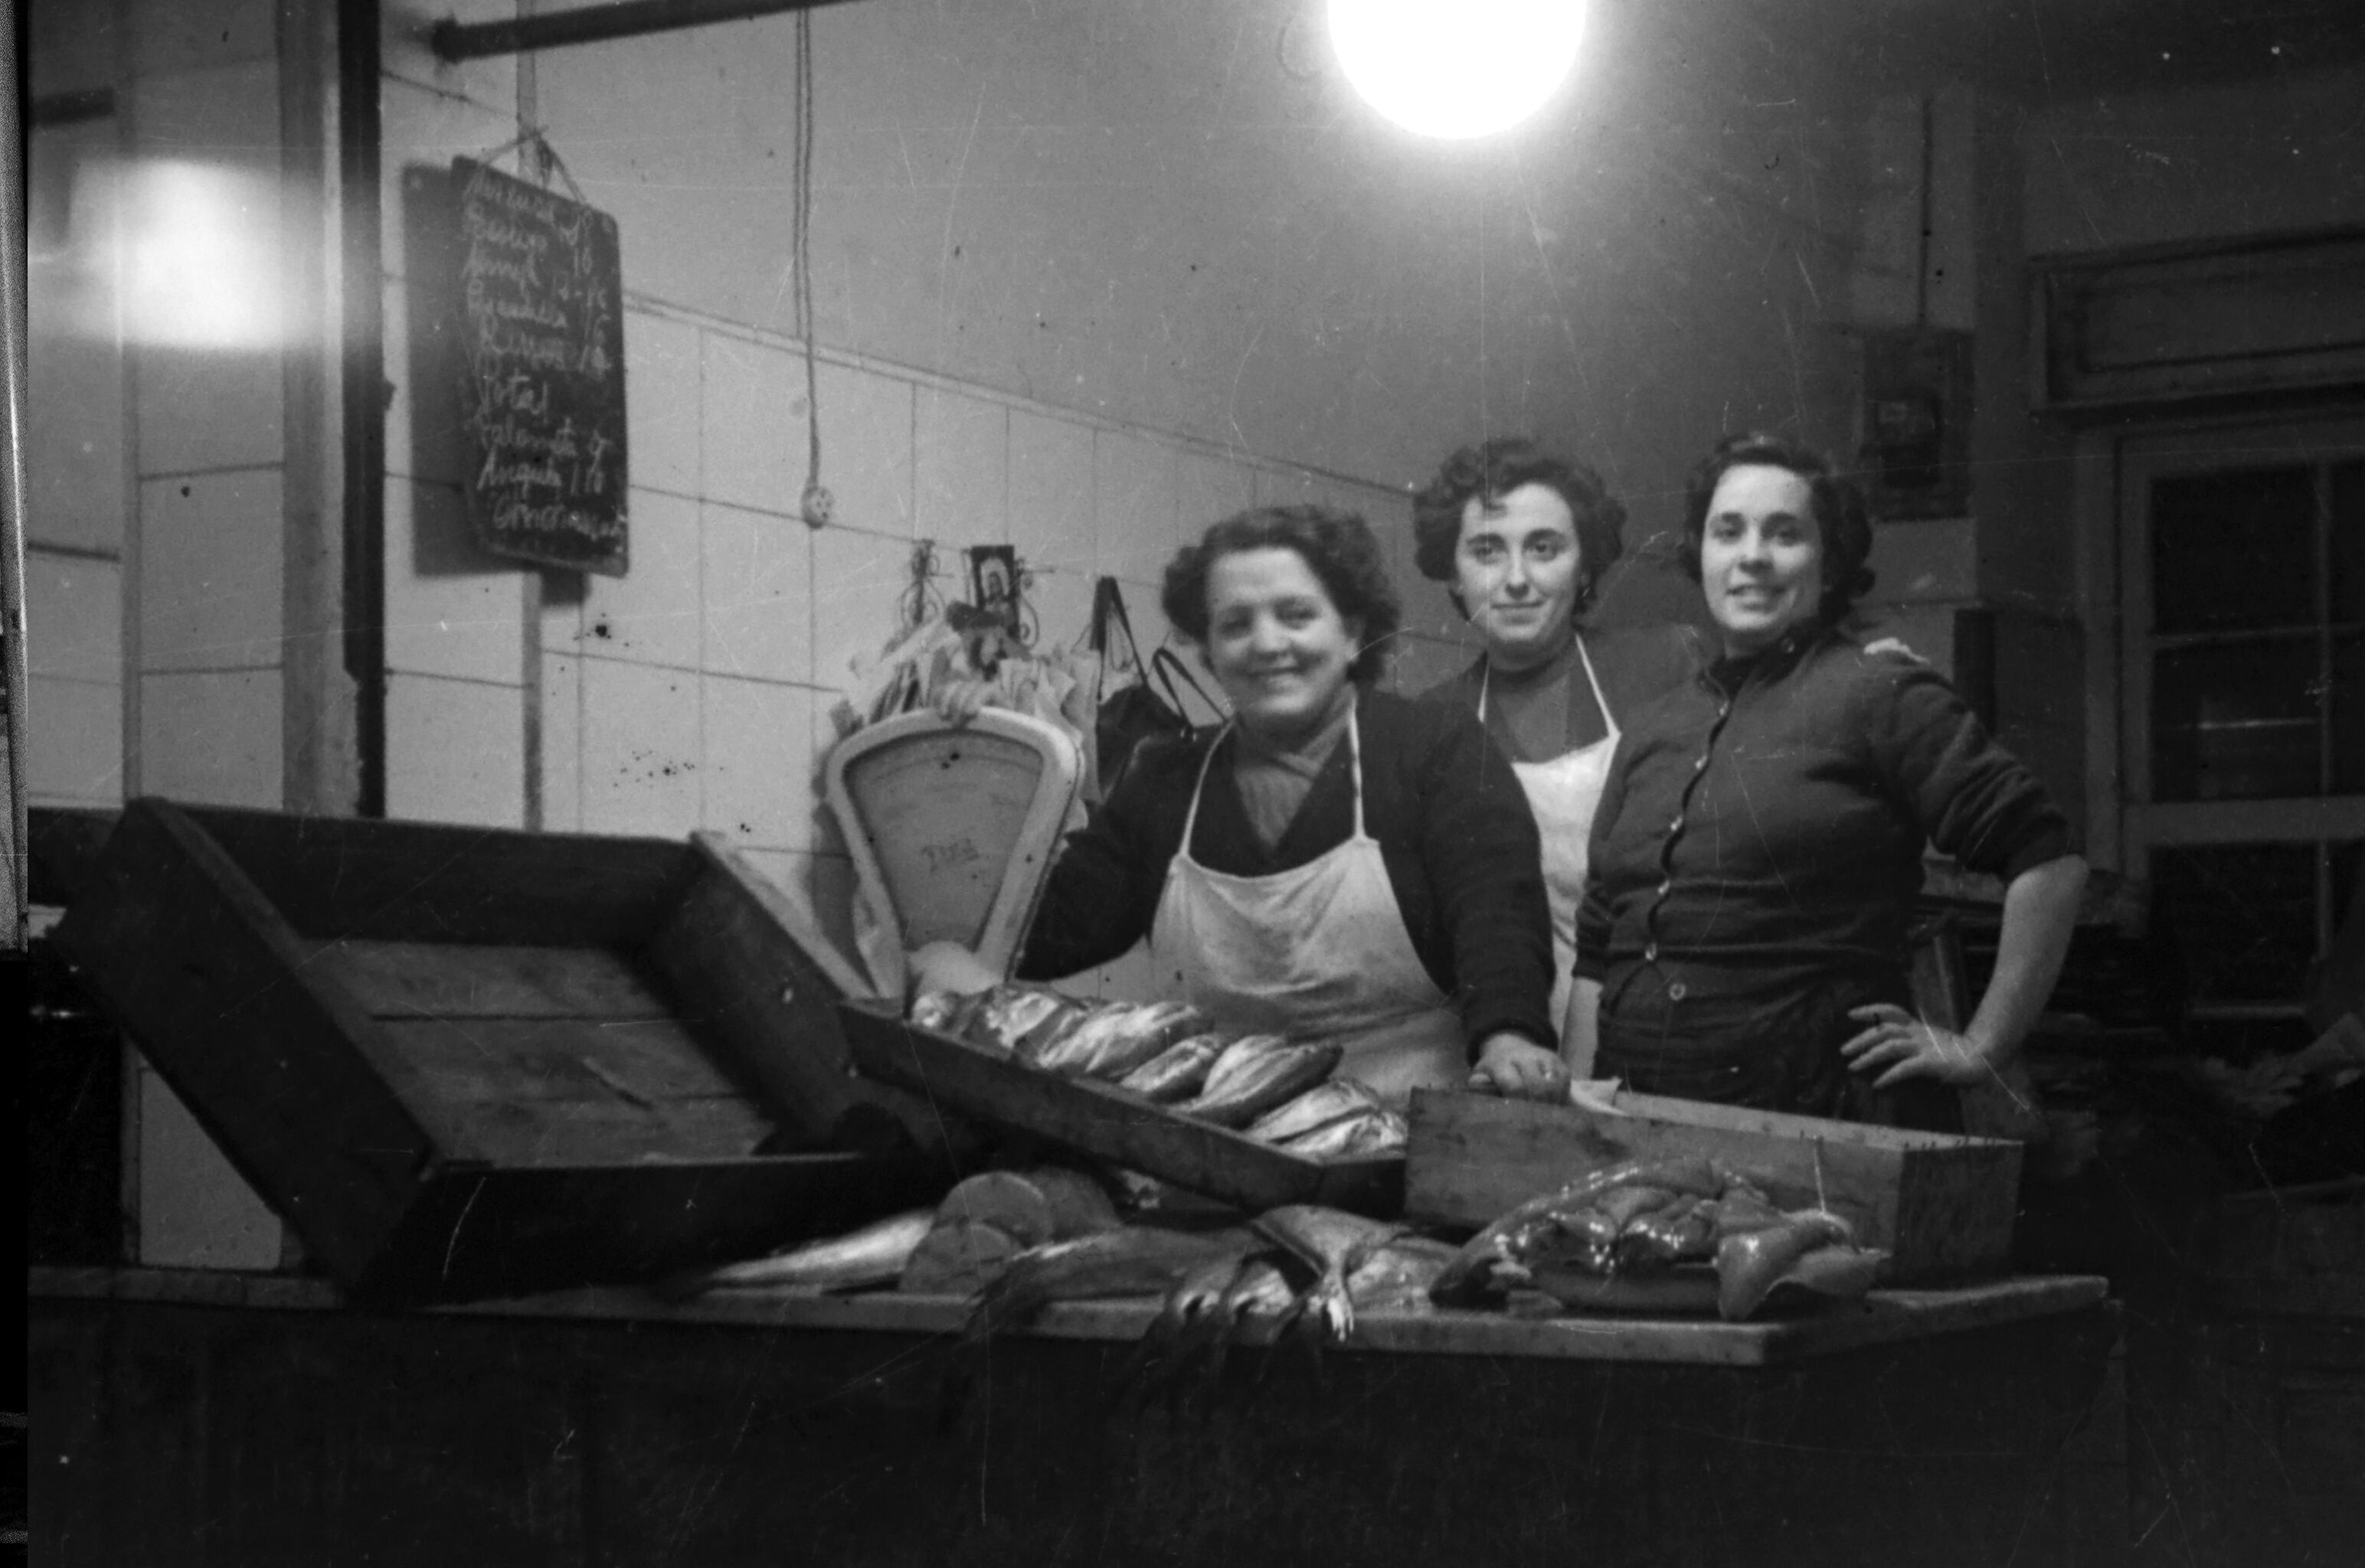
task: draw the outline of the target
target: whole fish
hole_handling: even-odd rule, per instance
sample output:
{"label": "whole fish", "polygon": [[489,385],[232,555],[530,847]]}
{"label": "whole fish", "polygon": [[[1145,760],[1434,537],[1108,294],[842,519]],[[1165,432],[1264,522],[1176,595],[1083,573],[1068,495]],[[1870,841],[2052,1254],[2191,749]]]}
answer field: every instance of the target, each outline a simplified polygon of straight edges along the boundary
{"label": "whole fish", "polygon": [[1017,1056],[1034,1047],[1037,1041],[1055,1036],[1070,1027],[1083,1011],[1079,1003],[1044,988],[1004,984],[985,991],[963,1031],[971,1041]]}
{"label": "whole fish", "polygon": [[1424,1315],[1433,1310],[1429,1290],[1454,1255],[1455,1249],[1449,1244],[1417,1236],[1400,1236],[1376,1248],[1347,1279],[1347,1295],[1356,1313],[1391,1312]]}
{"label": "whole fish", "polygon": [[1376,1108],[1322,1126],[1277,1145],[1283,1152],[1303,1159],[1322,1161],[1380,1158],[1402,1154],[1408,1145],[1409,1130],[1406,1119],[1388,1110]]}
{"label": "whole fish", "polygon": [[966,998],[954,991],[922,991],[914,998],[910,1010],[910,1021],[917,1025],[934,1030],[944,1031],[953,1027],[955,1019]]}
{"label": "whole fish", "polygon": [[1128,1226],[1029,1249],[1014,1259],[1000,1277],[972,1297],[963,1329],[963,1340],[973,1345],[1027,1319],[1049,1302],[1152,1294],[1167,1292],[1193,1270],[1225,1256],[1242,1257],[1257,1244],[1241,1231],[1193,1232],[1140,1226]]}
{"label": "whole fish", "polygon": [[1351,1079],[1332,1079],[1317,1085],[1259,1118],[1247,1128],[1247,1135],[1261,1141],[1279,1144],[1364,1112],[1384,1108],[1378,1096],[1362,1082]]}
{"label": "whole fish", "polygon": [[1852,1246],[1853,1231],[1845,1220],[1825,1210],[1814,1209],[1788,1215],[1781,1225],[1729,1236],[1718,1243],[1715,1260],[1719,1284],[1718,1311],[1726,1321],[1742,1321],[1757,1310],[1773,1289],[1806,1255],[1828,1247]]}
{"label": "whole fish", "polygon": [[1298,1310],[1334,1339],[1343,1340],[1353,1330],[1354,1310],[1346,1282],[1375,1250],[1406,1233],[1403,1225],[1373,1220],[1321,1205],[1294,1204],[1272,1209],[1258,1216],[1251,1226],[1258,1233],[1291,1253],[1317,1271],[1317,1282],[1300,1299]]}
{"label": "whole fish", "polygon": [[1155,1058],[1124,1076],[1116,1086],[1159,1103],[1171,1103],[1190,1099],[1201,1090],[1210,1068],[1229,1043],[1221,1036],[1202,1033],[1179,1041]]}
{"label": "whole fish", "polygon": [[1233,1038],[1211,1065],[1201,1093],[1217,1092],[1228,1082],[1236,1081],[1260,1056],[1288,1046],[1285,1037],[1272,1034],[1251,1034]]}
{"label": "whole fish", "polygon": [[1198,1097],[1177,1107],[1182,1114],[1228,1127],[1241,1127],[1331,1074],[1343,1053],[1336,1044],[1297,1046],[1280,1045],[1246,1057],[1229,1072],[1238,1045],[1217,1060]]}
{"label": "whole fish", "polygon": [[1115,1080],[1157,1058],[1177,1041],[1205,1029],[1206,1016],[1186,1003],[1168,1001],[1147,1003],[1116,1003],[1093,1011],[1082,1024],[1047,1047],[1036,1059],[1036,1064],[1054,1072]]}
{"label": "whole fish", "polygon": [[1035,1033],[1014,1055],[1028,1064],[1048,1070],[1060,1070],[1059,1064],[1079,1048],[1088,1053],[1096,1038],[1111,1029],[1135,1008],[1133,1002],[1111,1002],[1084,1008],[1055,1031]]}
{"label": "whole fish", "polygon": [[1440,1277],[1432,1293],[1440,1305],[1471,1305],[1530,1279],[1530,1264],[1545,1255],[1588,1268],[1605,1264],[1621,1226],[1607,1223],[1602,1203],[1621,1189],[1652,1188],[1660,1190],[1662,1201],[1677,1193],[1717,1199],[1725,1190],[1730,1174],[1706,1158],[1686,1157],[1649,1161],[1623,1161],[1597,1168],[1560,1188],[1515,1206],[1475,1234]]}
{"label": "whole fish", "polygon": [[698,1272],[677,1276],[658,1286],[658,1294],[672,1301],[685,1300],[715,1289],[775,1289],[812,1293],[851,1290],[891,1282],[900,1277],[911,1255],[931,1230],[935,1210],[925,1208],[901,1213],[838,1237],[808,1241],[770,1255]]}

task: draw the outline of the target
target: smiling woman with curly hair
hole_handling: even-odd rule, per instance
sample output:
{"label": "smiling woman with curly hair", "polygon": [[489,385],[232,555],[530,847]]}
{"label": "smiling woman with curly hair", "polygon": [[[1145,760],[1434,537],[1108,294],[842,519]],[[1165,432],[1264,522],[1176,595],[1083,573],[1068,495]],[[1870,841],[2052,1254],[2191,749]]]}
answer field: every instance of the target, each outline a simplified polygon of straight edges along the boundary
{"label": "smiling woman with curly hair", "polygon": [[[1499,755],[1470,715],[1373,690],[1400,614],[1378,543],[1362,517],[1321,506],[1251,509],[1214,524],[1168,566],[1162,601],[1171,623],[1202,647],[1232,710],[1229,722],[1184,742],[1145,745],[1110,797],[1061,850],[1020,965],[1022,977],[1053,979],[1108,961],[1147,936],[1161,991],[1193,1002],[1227,1033],[1272,1033],[1342,1047],[1339,1076],[1357,1080],[1401,1109],[1414,1087],[1482,1086],[1511,1093],[1553,1095],[1565,1090],[1550,1016],[1551,941],[1532,816]],[[972,988],[995,977],[963,972],[958,954],[925,948],[914,960],[925,983]]]}

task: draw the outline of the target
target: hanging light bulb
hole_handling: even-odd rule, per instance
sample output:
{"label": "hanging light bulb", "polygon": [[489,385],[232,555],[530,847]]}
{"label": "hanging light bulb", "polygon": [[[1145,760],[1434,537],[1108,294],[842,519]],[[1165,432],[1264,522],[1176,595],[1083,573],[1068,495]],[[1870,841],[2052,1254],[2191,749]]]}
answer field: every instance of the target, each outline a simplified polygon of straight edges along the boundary
{"label": "hanging light bulb", "polygon": [[1329,30],[1341,67],[1361,94],[1386,118],[1417,133],[1444,139],[1472,139],[1508,128],[1535,110],[1562,84],[1574,63],[1586,17],[1582,0],[1328,0]]}

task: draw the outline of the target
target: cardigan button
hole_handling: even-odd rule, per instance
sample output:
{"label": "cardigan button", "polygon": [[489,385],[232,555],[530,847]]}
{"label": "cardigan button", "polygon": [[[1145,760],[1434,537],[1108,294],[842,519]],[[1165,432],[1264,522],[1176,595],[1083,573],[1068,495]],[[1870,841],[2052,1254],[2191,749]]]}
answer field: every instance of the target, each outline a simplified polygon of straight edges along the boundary
{"label": "cardigan button", "polygon": [[1679,980],[1673,983],[1668,987],[1667,993],[1669,1000],[1676,1002],[1682,1002],[1687,994],[1687,986]]}

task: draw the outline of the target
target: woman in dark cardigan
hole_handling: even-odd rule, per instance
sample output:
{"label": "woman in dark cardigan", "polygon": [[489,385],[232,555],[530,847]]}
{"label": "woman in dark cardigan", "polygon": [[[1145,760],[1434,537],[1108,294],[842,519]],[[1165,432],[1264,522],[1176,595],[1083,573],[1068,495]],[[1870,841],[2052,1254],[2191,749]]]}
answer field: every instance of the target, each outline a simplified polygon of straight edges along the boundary
{"label": "woman in dark cardigan", "polygon": [[[1465,1085],[1549,1098],[1566,1089],[1550,1015],[1551,940],[1533,820],[1510,768],[1470,716],[1373,690],[1401,612],[1376,542],[1362,519],[1321,506],[1255,509],[1218,522],[1168,567],[1162,602],[1171,622],[1203,647],[1233,710],[1229,723],[1186,742],[1147,747],[1057,861],[1018,969],[1023,978],[1054,979],[1113,958],[1147,935],[1162,990],[1210,1011],[1221,1028],[1339,1043],[1340,1070],[1400,1104],[1412,1088]],[[921,974],[947,975],[938,955],[922,953]]]}
{"label": "woman in dark cardigan", "polygon": [[[1870,532],[1860,495],[1818,454],[1777,438],[1744,435],[1725,441],[1696,470],[1687,491],[1684,566],[1702,586],[1722,656],[1629,721],[1595,824],[1579,936],[1580,989],[1571,1029],[1597,1034],[1595,1071],[1641,1090],[1735,1104],[1941,1128],[1959,1125],[1955,1088],[1977,1083],[2010,1062],[2049,994],[2067,948],[2085,874],[2067,822],[2033,773],[1998,745],[1945,678],[1909,653],[1865,647],[1840,626],[1854,599],[1869,586]],[[1930,1025],[1911,1014],[1905,937],[1925,846],[2007,881],[1997,967],[1974,1015],[1959,1033]]]}

